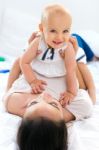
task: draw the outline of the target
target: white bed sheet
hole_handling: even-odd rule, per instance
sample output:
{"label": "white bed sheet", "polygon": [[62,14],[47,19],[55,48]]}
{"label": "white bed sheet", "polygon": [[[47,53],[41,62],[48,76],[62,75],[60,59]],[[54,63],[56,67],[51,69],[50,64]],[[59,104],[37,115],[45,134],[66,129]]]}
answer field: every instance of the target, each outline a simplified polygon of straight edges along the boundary
{"label": "white bed sheet", "polygon": [[[95,107],[94,105],[94,109],[92,117],[88,119],[82,121],[78,121],[73,123],[72,127],[69,128],[69,139],[70,143],[69,146],[69,150],[99,150],[99,76],[99,62],[93,62],[89,64],[88,65],[88,66],[91,71],[94,78],[95,83],[96,87],[97,95],[97,101]],[[4,93],[5,87],[7,81],[8,75],[8,73],[4,74],[1,74],[0,72],[0,150],[15,150],[17,149],[16,140],[16,135],[19,123],[20,123],[21,118],[17,116],[9,114],[10,113],[5,112],[5,110],[2,103],[2,97]],[[8,59],[8,61],[3,63],[0,63],[0,67],[6,68],[4,67],[6,66],[7,68],[5,69],[9,69],[10,68],[13,61],[13,60]]]}

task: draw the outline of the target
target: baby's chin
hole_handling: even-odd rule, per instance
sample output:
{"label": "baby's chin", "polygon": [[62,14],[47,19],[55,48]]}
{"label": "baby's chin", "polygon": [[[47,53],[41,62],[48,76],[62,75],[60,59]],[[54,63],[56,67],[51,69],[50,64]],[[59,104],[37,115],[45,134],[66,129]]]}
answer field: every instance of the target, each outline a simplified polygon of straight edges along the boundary
{"label": "baby's chin", "polygon": [[53,48],[56,49],[62,49],[60,48],[65,49],[67,46],[68,45],[64,42],[65,43],[53,44]]}

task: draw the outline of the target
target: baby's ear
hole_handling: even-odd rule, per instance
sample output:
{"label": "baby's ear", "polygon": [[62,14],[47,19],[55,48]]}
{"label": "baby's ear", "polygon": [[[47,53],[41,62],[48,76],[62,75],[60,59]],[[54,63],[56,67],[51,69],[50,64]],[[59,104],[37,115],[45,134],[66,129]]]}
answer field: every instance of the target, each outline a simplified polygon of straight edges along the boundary
{"label": "baby's ear", "polygon": [[42,33],[43,31],[43,25],[41,24],[39,24],[39,29]]}

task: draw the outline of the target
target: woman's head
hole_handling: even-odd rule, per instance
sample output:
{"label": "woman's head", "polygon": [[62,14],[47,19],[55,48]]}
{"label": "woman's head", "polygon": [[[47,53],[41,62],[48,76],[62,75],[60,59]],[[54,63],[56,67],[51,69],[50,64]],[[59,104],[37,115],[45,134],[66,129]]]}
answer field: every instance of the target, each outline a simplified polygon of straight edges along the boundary
{"label": "woman's head", "polygon": [[20,126],[18,131],[17,138],[18,145],[20,150],[67,150],[67,129],[63,120],[55,121],[52,120],[44,117],[37,117],[33,119],[26,119],[28,118],[23,119]]}

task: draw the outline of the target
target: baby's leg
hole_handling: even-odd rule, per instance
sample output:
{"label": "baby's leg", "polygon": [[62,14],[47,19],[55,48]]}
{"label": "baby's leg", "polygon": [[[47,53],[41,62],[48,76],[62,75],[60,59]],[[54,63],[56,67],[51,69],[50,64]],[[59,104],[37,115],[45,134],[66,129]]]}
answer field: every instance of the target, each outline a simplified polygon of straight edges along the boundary
{"label": "baby's leg", "polygon": [[14,63],[10,72],[9,75],[7,83],[6,91],[8,91],[11,87],[13,83],[19,76],[21,72],[20,66],[19,63],[20,58],[17,58]]}

